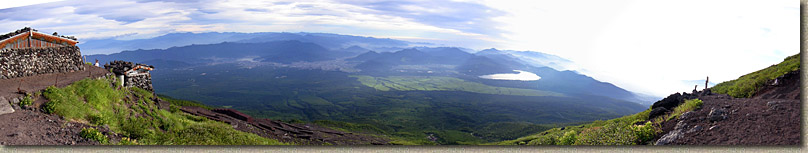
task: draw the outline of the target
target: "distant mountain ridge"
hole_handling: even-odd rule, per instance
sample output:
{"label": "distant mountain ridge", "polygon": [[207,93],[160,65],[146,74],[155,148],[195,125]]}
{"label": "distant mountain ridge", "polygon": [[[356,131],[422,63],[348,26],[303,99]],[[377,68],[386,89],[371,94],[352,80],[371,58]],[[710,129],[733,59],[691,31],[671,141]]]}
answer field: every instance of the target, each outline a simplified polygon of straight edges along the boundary
{"label": "distant mountain ridge", "polygon": [[[344,58],[348,65],[331,66],[346,69],[363,70],[367,73],[390,73],[394,68],[398,71],[415,73],[419,71],[441,74],[451,71],[466,75],[470,78],[482,75],[501,73],[513,73],[513,70],[525,70],[538,74],[543,79],[530,82],[511,82],[495,80],[481,80],[490,84],[509,85],[513,87],[561,91],[566,93],[599,95],[649,105],[656,97],[633,93],[620,88],[571,71],[560,71],[574,66],[573,62],[554,55],[531,51],[498,50],[494,48],[482,50],[472,54],[473,50],[454,47],[408,47],[419,43],[389,39],[320,33],[175,33],[149,39],[123,41],[109,40],[120,45],[142,45],[155,47],[186,44],[191,43],[191,45],[158,49],[125,51],[107,55],[90,55],[87,59],[97,59],[104,63],[112,60],[121,59],[137,62],[155,62],[154,65],[165,68],[179,68],[196,64],[215,63],[226,63],[236,61],[272,62],[286,64],[297,62],[325,62]],[[175,42],[174,44],[164,43],[145,45],[152,42]],[[218,41],[234,41],[209,44],[197,44]],[[364,47],[384,48],[386,51],[370,49]],[[91,47],[100,42],[83,44]],[[326,67],[324,63],[319,63],[316,67]],[[403,49],[389,51],[394,48]],[[198,39],[191,38],[203,37]]]}
{"label": "distant mountain ridge", "polygon": [[349,56],[349,53],[338,51],[330,51],[316,44],[293,40],[289,41],[278,41],[259,43],[236,43],[228,42],[215,44],[193,45],[163,49],[125,51],[108,55],[89,55],[87,59],[97,59],[101,62],[123,59],[136,62],[141,62],[160,59],[164,60],[179,61],[187,63],[195,64],[217,62],[227,62],[231,60],[252,56],[261,58],[261,60],[270,60],[282,63],[288,63],[302,61],[312,62],[331,59],[342,56]]}
{"label": "distant mountain ridge", "polygon": [[186,32],[188,33],[171,33],[153,38],[129,40],[118,40],[113,38],[107,39],[88,40],[77,45],[84,51],[90,54],[110,54],[122,51],[145,49],[143,50],[160,49],[167,49],[173,47],[178,47],[191,45],[210,44],[215,44],[227,42],[250,43],[260,43],[278,41],[286,41],[293,40],[317,44],[325,48],[333,50],[339,50],[343,49],[351,51],[356,51],[359,47],[379,51],[392,51],[417,46],[429,46],[434,45],[429,43],[413,42],[404,41],[386,38],[378,38],[357,36],[322,33],[309,33],[301,32],[297,33],[277,32],[243,33],[229,32],[217,32],[195,33]]}
{"label": "distant mountain ridge", "polygon": [[[88,55],[89,60],[97,59],[103,63],[113,60],[123,60],[154,65],[156,69],[151,71],[155,92],[178,98],[198,101],[208,105],[232,108],[252,116],[275,119],[312,121],[323,120],[365,124],[380,128],[382,132],[404,134],[400,136],[420,141],[430,133],[440,139],[440,144],[460,144],[472,141],[497,141],[537,132],[544,128],[530,128],[526,131],[500,130],[476,130],[507,128],[502,126],[539,127],[608,119],[638,112],[647,108],[641,96],[613,85],[570,70],[558,70],[554,68],[572,62],[557,56],[542,53],[489,49],[477,52],[461,47],[409,47],[412,43],[397,40],[327,34],[274,33],[263,36],[231,34],[215,40],[227,39],[231,37],[250,38],[238,41],[188,45],[163,49],[133,50],[105,55]],[[495,74],[513,74],[515,70],[540,76],[538,80],[498,80],[481,76]],[[197,34],[179,34],[154,40],[185,35],[191,38]],[[150,40],[137,40],[142,43]]]}

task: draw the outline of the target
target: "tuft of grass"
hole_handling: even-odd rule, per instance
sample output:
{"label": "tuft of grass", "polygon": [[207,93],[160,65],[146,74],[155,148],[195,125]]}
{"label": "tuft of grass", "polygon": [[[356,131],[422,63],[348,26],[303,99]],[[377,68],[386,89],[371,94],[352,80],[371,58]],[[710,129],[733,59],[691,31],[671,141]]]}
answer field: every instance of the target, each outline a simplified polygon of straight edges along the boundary
{"label": "tuft of grass", "polygon": [[140,144],[136,141],[138,140],[127,138],[129,137],[123,137],[118,143],[118,145],[138,145]]}
{"label": "tuft of grass", "polygon": [[105,135],[101,133],[101,132],[94,128],[82,128],[82,131],[80,132],[80,136],[84,138],[97,141],[101,143],[102,144],[106,144],[109,142],[109,138]]}
{"label": "tuft of grass", "polygon": [[666,119],[666,121],[669,120],[674,119],[678,119],[679,116],[684,113],[690,111],[694,110],[701,107],[703,103],[704,102],[698,99],[689,99],[691,100],[687,100],[682,104],[674,108],[674,110],[670,113]]}
{"label": "tuft of grass", "polygon": [[[111,131],[120,134],[126,138],[117,143],[124,145],[286,145],[276,140],[269,139],[250,133],[235,130],[230,124],[209,120],[178,111],[171,112],[158,109],[156,103],[152,100],[155,96],[150,92],[137,88],[123,88],[117,89],[110,86],[114,79],[108,78],[106,79],[87,79],[76,82],[64,88],[48,87],[43,94],[50,100],[45,105],[46,112],[61,116],[66,119],[79,122],[90,123],[97,126],[108,125]],[[93,128],[83,130],[82,135],[106,144],[108,140],[104,140],[105,136]]]}
{"label": "tuft of grass", "polygon": [[799,70],[800,66],[801,54],[795,54],[797,55],[790,56],[784,59],[784,61],[778,64],[770,66],[764,69],[753,72],[742,76],[737,79],[720,83],[709,89],[715,93],[727,94],[734,97],[739,98],[747,98],[753,96],[757,89],[761,87],[768,81],[774,79],[787,73],[793,71]]}

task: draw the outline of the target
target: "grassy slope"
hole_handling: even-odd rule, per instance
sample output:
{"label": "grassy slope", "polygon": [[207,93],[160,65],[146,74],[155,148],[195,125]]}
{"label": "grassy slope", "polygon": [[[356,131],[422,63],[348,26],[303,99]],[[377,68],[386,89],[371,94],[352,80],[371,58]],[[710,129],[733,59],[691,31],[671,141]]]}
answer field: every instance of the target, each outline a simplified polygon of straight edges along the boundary
{"label": "grassy slope", "polygon": [[[123,135],[123,140],[119,142],[111,142],[106,144],[132,144],[155,145],[280,145],[285,144],[272,139],[264,138],[254,134],[238,131],[227,124],[210,120],[203,117],[190,115],[176,110],[176,106],[170,111],[160,110],[152,100],[152,93],[136,88],[129,88],[117,89],[110,86],[113,78],[109,79],[84,79],[64,88],[58,88],[50,87],[43,93],[50,101],[44,105],[47,112],[59,115],[66,119],[98,126],[108,125],[111,131]],[[100,138],[93,138],[100,141],[105,135]]]}
{"label": "grassy slope", "polygon": [[547,91],[500,87],[495,87],[473,82],[468,82],[460,79],[449,77],[414,76],[402,76],[380,77],[357,75],[350,76],[357,78],[362,84],[376,89],[382,91],[396,90],[401,91],[421,90],[422,91],[463,91],[477,93],[490,94],[514,95],[519,96],[563,96],[563,94]]}
{"label": "grassy slope", "polygon": [[[702,101],[697,99],[687,100],[687,101],[681,105],[676,107],[672,113],[649,120],[650,109],[639,113],[618,118],[605,121],[597,121],[587,124],[564,127],[564,131],[559,128],[555,128],[536,134],[512,140],[490,143],[486,145],[626,145],[649,144],[651,139],[661,131],[661,123],[665,121],[677,118],[683,113],[701,107]],[[634,123],[646,121],[645,124],[639,125]]]}
{"label": "grassy slope", "polygon": [[756,92],[758,88],[762,86],[766,81],[774,79],[780,76],[792,71],[799,70],[800,66],[800,54],[795,54],[797,55],[790,56],[784,59],[784,61],[780,63],[742,76],[737,79],[720,83],[710,89],[715,93],[727,94],[734,97],[739,98],[751,97]]}

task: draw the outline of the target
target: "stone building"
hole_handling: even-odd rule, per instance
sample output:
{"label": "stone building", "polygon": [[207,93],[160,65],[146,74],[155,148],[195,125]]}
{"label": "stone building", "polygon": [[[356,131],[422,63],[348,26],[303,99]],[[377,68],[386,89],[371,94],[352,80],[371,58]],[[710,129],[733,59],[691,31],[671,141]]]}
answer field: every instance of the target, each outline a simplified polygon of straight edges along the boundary
{"label": "stone building", "polygon": [[115,74],[119,81],[119,86],[130,87],[138,87],[149,91],[153,91],[150,74],[149,71],[154,70],[153,66],[142,64],[133,64],[132,62],[118,61],[113,61],[108,64],[104,65],[105,69],[111,70]]}
{"label": "stone building", "polygon": [[73,37],[61,36],[56,33],[50,34],[41,33],[34,29],[26,27],[0,36],[0,79],[5,79],[30,76],[42,74],[80,71],[84,69],[84,62],[79,48],[75,46],[78,41]]}

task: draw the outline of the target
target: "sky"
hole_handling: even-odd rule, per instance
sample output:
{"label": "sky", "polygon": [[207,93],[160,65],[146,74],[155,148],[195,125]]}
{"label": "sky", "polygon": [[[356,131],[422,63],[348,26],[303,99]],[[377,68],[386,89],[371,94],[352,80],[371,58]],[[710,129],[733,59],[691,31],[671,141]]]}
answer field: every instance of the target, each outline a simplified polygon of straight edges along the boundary
{"label": "sky", "polygon": [[0,9],[0,31],[13,31],[27,26],[46,32],[56,31],[62,34],[75,36],[81,40],[106,39],[111,38],[124,40],[149,38],[172,32],[321,32],[427,42],[476,49],[496,48],[510,50],[537,51],[557,55],[575,62],[579,66],[573,70],[631,91],[662,97],[675,92],[691,91],[695,82],[709,76],[712,84],[727,81],[780,62],[787,56],[799,53],[799,0],[717,0],[713,1],[691,0],[670,1],[656,0],[545,0],[523,1],[491,0],[453,0],[449,1],[427,0],[391,0],[387,1],[345,0],[340,1],[322,0],[235,1],[225,0],[109,0],[105,1],[85,0],[28,0],[4,2]]}

